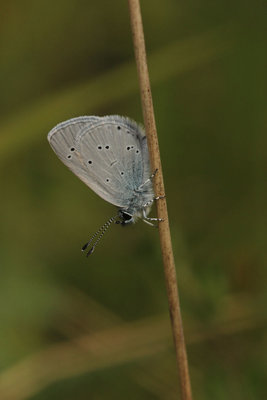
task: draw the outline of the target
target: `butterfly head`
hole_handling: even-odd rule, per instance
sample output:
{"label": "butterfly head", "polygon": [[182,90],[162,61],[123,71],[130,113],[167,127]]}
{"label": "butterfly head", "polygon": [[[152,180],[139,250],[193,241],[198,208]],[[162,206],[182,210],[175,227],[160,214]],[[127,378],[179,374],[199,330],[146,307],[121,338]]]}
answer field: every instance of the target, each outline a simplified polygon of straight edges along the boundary
{"label": "butterfly head", "polygon": [[134,216],[130,213],[126,211],[122,210],[119,210],[118,215],[120,219],[116,221],[117,224],[121,224],[123,226],[134,223]]}

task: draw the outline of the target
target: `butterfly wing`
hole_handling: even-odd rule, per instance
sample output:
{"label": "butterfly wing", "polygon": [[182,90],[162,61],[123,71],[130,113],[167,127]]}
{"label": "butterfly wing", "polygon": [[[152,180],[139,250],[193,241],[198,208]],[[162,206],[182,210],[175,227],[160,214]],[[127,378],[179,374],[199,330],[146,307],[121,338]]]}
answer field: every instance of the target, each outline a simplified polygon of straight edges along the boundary
{"label": "butterfly wing", "polygon": [[58,124],[48,133],[48,141],[50,145],[56,154],[63,163],[75,174],[85,183],[87,184],[87,176],[88,172],[83,163],[77,151],[77,141],[78,135],[85,127],[90,128],[90,126],[99,119],[99,117],[93,116],[83,116],[81,117],[73,118]]}
{"label": "butterfly wing", "polygon": [[145,134],[141,127],[134,122],[126,118],[117,116],[107,116],[105,117],[83,117],[75,118],[57,125],[48,135],[48,139],[51,146],[62,162],[76,174],[81,180],[101,197],[107,201],[120,207],[128,207],[134,195],[134,189],[138,188],[149,176],[150,172],[148,153]]}

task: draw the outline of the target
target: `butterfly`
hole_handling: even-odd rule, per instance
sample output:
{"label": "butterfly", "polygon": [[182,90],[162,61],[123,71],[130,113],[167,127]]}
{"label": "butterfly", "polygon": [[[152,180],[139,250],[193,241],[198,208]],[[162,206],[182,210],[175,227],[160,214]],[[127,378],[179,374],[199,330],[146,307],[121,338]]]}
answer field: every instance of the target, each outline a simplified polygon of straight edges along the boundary
{"label": "butterfly", "polygon": [[159,221],[159,218],[149,218],[148,214],[155,199],[152,182],[157,170],[151,174],[146,135],[142,127],[129,118],[115,115],[101,117],[93,116],[84,116],[70,119],[55,126],[48,134],[48,140],[51,147],[62,162],[89,187],[102,198],[118,208],[117,214],[109,219],[90,239],[82,248],[83,252],[92,244],[87,256],[91,254],[106,231],[112,223],[127,225],[133,223],[139,218],[152,225],[151,221]]}

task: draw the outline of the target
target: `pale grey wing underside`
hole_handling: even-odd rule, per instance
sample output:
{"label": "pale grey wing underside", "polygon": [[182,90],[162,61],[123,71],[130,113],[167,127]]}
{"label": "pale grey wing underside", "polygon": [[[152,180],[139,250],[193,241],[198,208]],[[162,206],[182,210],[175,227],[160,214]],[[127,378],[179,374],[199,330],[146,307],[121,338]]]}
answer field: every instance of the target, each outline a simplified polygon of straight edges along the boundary
{"label": "pale grey wing underside", "polygon": [[107,116],[105,117],[78,117],[62,123],[58,125],[49,132],[48,139],[51,146],[62,162],[78,176],[81,180],[101,197],[107,201],[120,207],[129,207],[134,194],[134,189],[138,188],[150,175],[150,170],[146,138],[142,128],[132,121],[126,118],[117,116]]}
{"label": "pale grey wing underside", "polygon": [[[49,143],[56,154],[63,163],[86,184],[88,185],[88,171],[86,167],[83,163],[80,156],[74,149],[76,149],[77,145],[78,134],[86,127],[89,129],[93,123],[100,119],[99,117],[91,116],[83,116],[81,117],[73,118],[58,124],[48,133],[48,139]],[[92,187],[93,191],[95,189]]]}

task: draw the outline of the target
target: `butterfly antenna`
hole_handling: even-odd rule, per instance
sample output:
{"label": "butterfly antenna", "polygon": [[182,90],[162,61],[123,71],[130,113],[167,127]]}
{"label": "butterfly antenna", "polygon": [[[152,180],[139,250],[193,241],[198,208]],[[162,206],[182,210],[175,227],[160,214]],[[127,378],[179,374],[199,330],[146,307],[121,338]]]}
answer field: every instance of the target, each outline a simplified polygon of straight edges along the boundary
{"label": "butterfly antenna", "polygon": [[94,234],[86,244],[82,247],[82,251],[85,251],[93,241],[96,237],[97,238],[95,242],[88,252],[86,253],[87,257],[92,254],[96,246],[99,242],[107,230],[113,222],[115,222],[118,216],[119,215],[116,215],[108,220],[103,226],[101,226],[99,230],[94,233]]}

